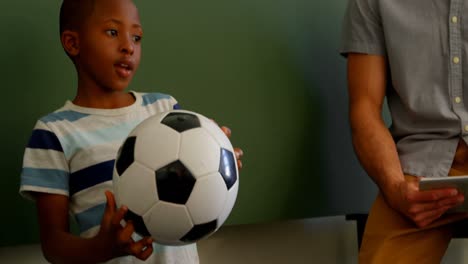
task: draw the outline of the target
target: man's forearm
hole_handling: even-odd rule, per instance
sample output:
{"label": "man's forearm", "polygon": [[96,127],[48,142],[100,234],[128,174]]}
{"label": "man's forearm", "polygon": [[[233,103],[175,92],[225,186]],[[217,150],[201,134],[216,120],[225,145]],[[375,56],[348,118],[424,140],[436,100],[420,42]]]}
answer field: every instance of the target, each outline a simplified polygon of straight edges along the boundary
{"label": "man's forearm", "polygon": [[386,193],[392,190],[405,179],[404,178],[399,159],[394,141],[388,129],[385,125],[381,117],[380,113],[373,113],[365,106],[356,106],[351,110],[350,117],[352,132],[352,139],[354,148],[360,162],[363,167],[368,174],[383,192]]}

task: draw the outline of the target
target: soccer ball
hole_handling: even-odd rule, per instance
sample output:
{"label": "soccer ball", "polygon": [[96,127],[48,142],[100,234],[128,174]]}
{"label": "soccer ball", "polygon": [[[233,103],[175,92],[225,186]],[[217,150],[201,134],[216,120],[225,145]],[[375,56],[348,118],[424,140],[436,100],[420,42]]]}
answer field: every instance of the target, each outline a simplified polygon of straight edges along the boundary
{"label": "soccer ball", "polygon": [[232,145],[218,125],[211,120],[195,112],[180,110],[173,110],[152,116],[142,122],[131,132],[118,151],[113,174],[114,195],[118,206],[125,205],[129,208],[124,220],[132,220],[137,234],[144,236],[150,236],[158,243],[168,245],[182,245],[195,242],[212,234],[225,222],[233,207],[237,196],[239,181],[237,164]]}

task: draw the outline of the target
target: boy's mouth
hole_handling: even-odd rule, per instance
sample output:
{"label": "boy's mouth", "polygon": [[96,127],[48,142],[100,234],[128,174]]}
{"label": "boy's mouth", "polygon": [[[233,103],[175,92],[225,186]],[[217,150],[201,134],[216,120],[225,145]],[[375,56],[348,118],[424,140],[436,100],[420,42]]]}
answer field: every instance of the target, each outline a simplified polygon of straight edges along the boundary
{"label": "boy's mouth", "polygon": [[133,64],[130,62],[119,62],[115,64],[114,65],[114,66],[118,75],[122,78],[127,78],[131,76],[133,69]]}

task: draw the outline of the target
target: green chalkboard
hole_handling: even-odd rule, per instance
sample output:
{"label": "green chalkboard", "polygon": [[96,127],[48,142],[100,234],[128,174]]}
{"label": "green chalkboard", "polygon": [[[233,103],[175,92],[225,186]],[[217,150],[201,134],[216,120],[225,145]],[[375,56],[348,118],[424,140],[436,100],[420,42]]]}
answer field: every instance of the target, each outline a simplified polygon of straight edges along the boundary
{"label": "green chalkboard", "polygon": [[[240,188],[236,205],[226,224],[241,224],[316,216],[326,214],[327,198],[325,183],[327,165],[322,155],[328,150],[324,143],[328,136],[325,103],[320,91],[327,91],[327,84],[312,80],[317,69],[335,67],[334,79],[344,80],[343,63],[335,49],[338,45],[340,25],[345,3],[338,1],[279,0],[275,1],[257,0],[224,1],[210,0],[188,1],[137,1],[144,29],[142,65],[130,89],[147,92],[156,91],[172,94],[185,109],[201,113],[233,129],[232,143],[245,151],[244,168],[240,174]],[[59,42],[58,27],[59,0],[46,0],[0,1],[1,62],[0,69],[2,92],[1,166],[2,170],[0,199],[3,206],[0,221],[0,246],[38,242],[38,232],[34,204],[21,198],[18,193],[23,151],[37,118],[58,108],[75,94],[76,78],[73,66],[65,55]]]}

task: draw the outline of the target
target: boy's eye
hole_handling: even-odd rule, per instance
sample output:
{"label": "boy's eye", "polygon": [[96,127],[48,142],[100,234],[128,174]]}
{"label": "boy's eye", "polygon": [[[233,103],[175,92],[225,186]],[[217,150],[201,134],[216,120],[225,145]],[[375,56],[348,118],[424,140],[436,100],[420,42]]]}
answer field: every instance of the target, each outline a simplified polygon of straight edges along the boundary
{"label": "boy's eye", "polygon": [[107,35],[112,36],[112,37],[117,36],[117,31],[112,29],[108,30],[106,32]]}
{"label": "boy's eye", "polygon": [[142,38],[142,36],[136,35],[133,37],[133,40],[136,42],[140,42]]}

